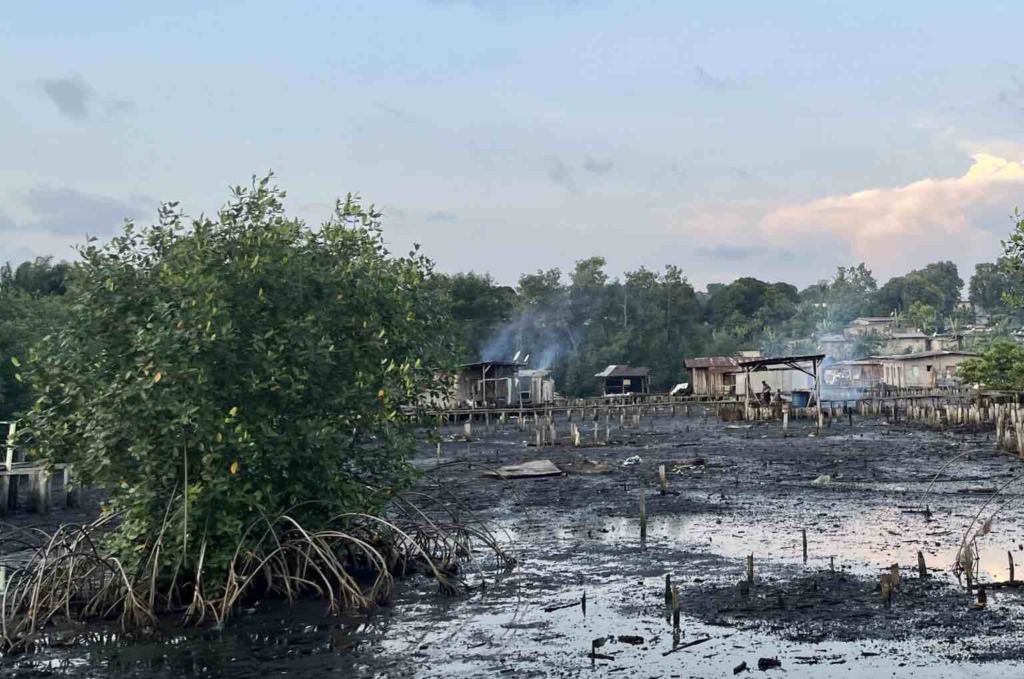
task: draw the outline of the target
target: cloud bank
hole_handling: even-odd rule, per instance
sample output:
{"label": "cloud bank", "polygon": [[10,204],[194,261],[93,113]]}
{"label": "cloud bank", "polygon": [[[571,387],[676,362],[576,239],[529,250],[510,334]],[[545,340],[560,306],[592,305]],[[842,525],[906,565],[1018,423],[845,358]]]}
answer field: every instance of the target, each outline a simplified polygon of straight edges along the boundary
{"label": "cloud bank", "polygon": [[857,261],[868,261],[882,269],[900,271],[933,259],[949,259],[953,250],[958,258],[990,258],[999,244],[993,234],[1004,235],[1011,225],[1006,218],[1020,202],[1024,188],[1024,166],[1020,162],[982,153],[973,155],[973,163],[963,176],[943,179],[927,178],[896,188],[875,188],[774,209],[759,220],[758,229],[764,236],[795,241],[809,241],[821,246],[841,244],[847,247]]}

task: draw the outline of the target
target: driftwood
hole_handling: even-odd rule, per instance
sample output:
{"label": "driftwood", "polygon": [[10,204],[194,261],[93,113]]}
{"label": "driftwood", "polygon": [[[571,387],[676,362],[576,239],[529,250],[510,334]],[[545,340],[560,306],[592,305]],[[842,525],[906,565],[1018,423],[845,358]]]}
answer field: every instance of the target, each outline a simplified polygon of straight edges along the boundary
{"label": "driftwood", "polygon": [[671,654],[694,646],[699,645],[711,640],[713,637],[705,637],[681,645],[669,650],[662,653],[663,657]]}

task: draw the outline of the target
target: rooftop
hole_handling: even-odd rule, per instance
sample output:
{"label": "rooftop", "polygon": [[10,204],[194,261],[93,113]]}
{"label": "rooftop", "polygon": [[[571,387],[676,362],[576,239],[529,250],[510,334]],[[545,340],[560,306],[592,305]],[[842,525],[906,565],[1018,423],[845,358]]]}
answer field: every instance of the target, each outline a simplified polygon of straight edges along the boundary
{"label": "rooftop", "polygon": [[491,361],[482,361],[464,364],[457,366],[461,369],[480,369],[486,367],[517,367],[525,365],[520,363],[512,361],[496,360]]}
{"label": "rooftop", "polygon": [[815,354],[813,355],[788,356],[765,358],[743,361],[739,362],[737,366],[748,369],[771,369],[770,366],[783,366],[775,369],[787,369],[795,364],[811,362],[820,362],[827,356],[824,354]]}
{"label": "rooftop", "polygon": [[884,360],[892,360],[899,361],[932,358],[946,356],[964,356],[968,357],[977,356],[977,353],[965,351],[929,351],[906,354],[888,355],[869,357],[873,359]]}
{"label": "rooftop", "polygon": [[719,356],[715,357],[702,357],[687,359],[683,362],[686,368],[732,368],[737,366],[738,362],[737,358],[726,356]]}
{"label": "rooftop", "polygon": [[884,323],[888,323],[892,322],[892,318],[888,316],[884,316],[880,317],[858,317],[852,320],[850,324],[861,324]]}
{"label": "rooftop", "polygon": [[609,365],[606,369],[594,376],[597,378],[620,377],[646,377],[650,375],[650,369],[645,367],[632,367],[628,365]]}

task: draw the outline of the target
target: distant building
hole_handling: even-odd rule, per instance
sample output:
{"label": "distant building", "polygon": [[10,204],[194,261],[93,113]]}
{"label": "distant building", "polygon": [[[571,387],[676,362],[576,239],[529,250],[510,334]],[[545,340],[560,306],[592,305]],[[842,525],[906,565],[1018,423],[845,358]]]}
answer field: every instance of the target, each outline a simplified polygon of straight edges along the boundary
{"label": "distant building", "polygon": [[879,358],[870,357],[868,358],[847,360],[834,362],[825,369],[824,382],[827,387],[837,389],[865,390],[874,388],[884,381],[884,372],[882,362]]}
{"label": "distant building", "polygon": [[516,405],[519,397],[518,382],[518,374],[521,367],[520,363],[505,361],[482,361],[459,366],[454,376],[453,387],[453,399],[457,407],[488,407]]}
{"label": "distant building", "polygon": [[650,369],[643,367],[632,367],[628,365],[609,365],[606,369],[594,376],[602,382],[603,395],[634,394],[649,394],[650,376]]}
{"label": "distant building", "polygon": [[959,333],[955,335],[946,333],[944,334],[937,334],[931,337],[928,348],[929,351],[958,351],[964,349],[964,333]]}
{"label": "distant building", "polygon": [[692,393],[697,396],[720,397],[736,394],[736,373],[738,369],[738,359],[733,357],[721,356],[719,357],[706,357],[687,359],[684,363],[691,375]]}
{"label": "distant building", "polygon": [[911,387],[936,387],[955,386],[961,383],[956,371],[963,361],[978,354],[962,351],[929,351],[916,353],[876,357],[882,364],[884,381],[886,385],[902,388]]}
{"label": "distant building", "polygon": [[889,354],[916,353],[924,352],[929,350],[930,337],[924,333],[913,331],[895,332],[886,336],[882,349],[882,351]]}
{"label": "distant building", "polygon": [[869,334],[882,335],[887,335],[892,332],[893,322],[893,318],[885,316],[881,317],[859,317],[854,319],[845,327],[845,336],[852,337]]}
{"label": "distant building", "polygon": [[848,356],[854,344],[854,340],[840,333],[841,334],[822,334],[817,337],[817,345],[820,351],[829,356],[841,358]]}

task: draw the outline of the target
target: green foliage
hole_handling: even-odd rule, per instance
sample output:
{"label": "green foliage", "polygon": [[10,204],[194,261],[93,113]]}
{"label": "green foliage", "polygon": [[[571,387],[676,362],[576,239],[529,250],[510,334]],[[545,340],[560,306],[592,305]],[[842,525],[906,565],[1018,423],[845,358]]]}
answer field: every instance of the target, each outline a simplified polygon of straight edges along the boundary
{"label": "green foliage", "polygon": [[66,291],[66,283],[72,268],[69,263],[61,262],[54,264],[51,257],[40,257],[30,262],[26,261],[13,269],[9,263],[0,267],[0,288],[17,290],[34,296],[63,295]]}
{"label": "green foliage", "polygon": [[867,333],[856,336],[852,346],[850,358],[854,359],[877,355],[881,352],[882,347],[885,341],[883,337],[873,333]]}
{"label": "green foliage", "polygon": [[15,419],[31,407],[33,398],[28,382],[23,373],[24,365],[18,365],[27,362],[32,346],[46,335],[64,323],[66,318],[66,308],[61,297],[31,295],[14,286],[0,286],[0,421]]}
{"label": "green foliage", "polygon": [[974,275],[970,278],[969,293],[972,302],[990,313],[998,313],[1006,311],[1008,307],[1008,302],[1014,295],[1014,283],[1013,270],[1009,259],[1001,257],[994,263],[980,263],[976,265]]}
{"label": "green foliage", "polygon": [[889,314],[895,309],[907,310],[915,301],[929,305],[944,315],[952,312],[959,298],[963,282],[954,263],[946,261],[930,264],[922,269],[912,271],[903,276],[892,278],[878,291],[873,304],[875,313],[879,315]]}
{"label": "green foliage", "polygon": [[[320,229],[309,229],[284,213],[283,195],[266,177],[246,189],[239,187],[215,220],[201,218],[188,222],[172,203],[161,208],[159,224],[141,229],[130,225],[108,244],[84,246],[73,281],[69,323],[34,350],[29,372],[38,397],[27,431],[38,455],[50,462],[72,462],[82,482],[108,488],[114,508],[126,512],[114,540],[119,555],[131,563],[169,522],[160,557],[165,578],[173,567],[182,581],[197,578],[201,542],[207,544],[204,573],[223,571],[241,530],[262,512],[270,515],[297,503],[323,499],[341,510],[369,511],[412,478],[405,456],[413,447],[408,412],[421,395],[438,387],[428,367],[449,361],[444,311],[432,279],[432,264],[421,256],[391,257],[383,245],[378,214],[350,196]],[[311,530],[324,521],[322,505],[307,505],[295,514]]]}
{"label": "green foliage", "polygon": [[965,384],[978,384],[989,389],[1024,390],[1024,347],[1011,340],[1005,339],[994,340],[989,349],[980,355],[966,360],[959,366],[959,373]]}
{"label": "green foliage", "polygon": [[939,318],[938,313],[934,307],[919,301],[913,301],[907,313],[909,319],[912,325],[917,328],[923,333],[933,333],[937,331],[939,323]]}
{"label": "green foliage", "polygon": [[434,277],[434,284],[447,299],[451,316],[454,340],[460,362],[470,362],[476,360],[480,356],[493,329],[510,321],[515,305],[515,291],[510,287],[498,285],[490,275],[470,272],[451,275],[438,275]]}

